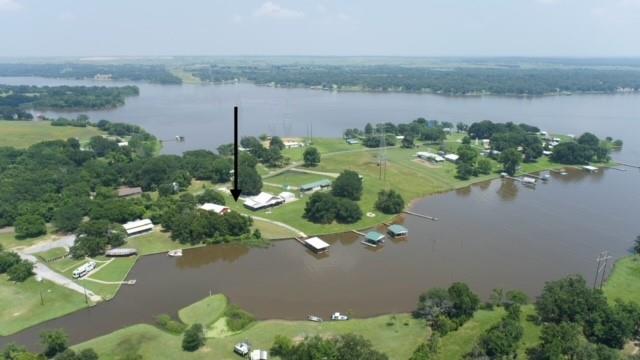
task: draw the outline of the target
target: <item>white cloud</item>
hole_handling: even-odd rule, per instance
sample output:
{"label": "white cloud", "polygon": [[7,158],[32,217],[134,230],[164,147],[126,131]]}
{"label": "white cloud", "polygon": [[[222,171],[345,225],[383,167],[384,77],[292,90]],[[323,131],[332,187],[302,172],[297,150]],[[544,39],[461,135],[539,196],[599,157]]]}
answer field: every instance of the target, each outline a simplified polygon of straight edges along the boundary
{"label": "white cloud", "polygon": [[0,11],[10,11],[19,10],[23,7],[20,3],[15,0],[0,0]]}
{"label": "white cloud", "polygon": [[254,16],[259,17],[284,18],[299,18],[304,17],[304,13],[300,11],[283,7],[277,4],[270,1],[267,1],[260,6],[254,13]]}

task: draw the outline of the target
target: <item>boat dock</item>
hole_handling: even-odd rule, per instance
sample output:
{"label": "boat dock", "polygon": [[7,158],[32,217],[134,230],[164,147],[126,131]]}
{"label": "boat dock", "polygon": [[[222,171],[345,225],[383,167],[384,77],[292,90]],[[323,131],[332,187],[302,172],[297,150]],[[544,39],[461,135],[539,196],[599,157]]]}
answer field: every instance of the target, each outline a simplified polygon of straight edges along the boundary
{"label": "boat dock", "polygon": [[640,166],[621,162],[617,162],[617,164],[624,166],[640,169]]}
{"label": "boat dock", "polygon": [[541,176],[533,174],[524,174],[527,176],[540,180],[544,181],[548,181],[549,179],[549,177],[547,176]]}
{"label": "boat dock", "polygon": [[352,232],[357,234],[361,236],[365,236],[367,235],[363,233],[356,230],[351,230]]}
{"label": "boat dock", "polygon": [[439,218],[429,216],[427,215],[421,214],[414,212],[406,210],[404,210],[403,213],[427,219],[434,221],[437,221],[438,219]]}

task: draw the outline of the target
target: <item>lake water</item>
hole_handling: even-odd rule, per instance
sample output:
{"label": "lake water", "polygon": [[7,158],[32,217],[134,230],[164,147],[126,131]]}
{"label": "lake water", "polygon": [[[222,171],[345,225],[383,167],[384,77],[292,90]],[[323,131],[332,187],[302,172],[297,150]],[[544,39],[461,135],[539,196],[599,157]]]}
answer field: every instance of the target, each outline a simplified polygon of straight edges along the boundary
{"label": "lake water", "polygon": [[[507,180],[487,182],[449,193],[433,196],[416,203],[413,210],[440,218],[434,222],[410,216],[399,219],[409,228],[410,236],[406,240],[388,241],[382,249],[365,248],[356,234],[343,234],[326,239],[333,245],[328,256],[315,257],[295,241],[281,241],[266,249],[252,249],[236,246],[217,246],[185,251],[184,257],[175,259],[162,255],[142,257],[129,276],[138,284],[122,288],[116,299],[26,330],[11,337],[0,338],[0,344],[9,341],[35,345],[38,333],[49,328],[64,328],[75,342],[102,335],[127,325],[151,321],[156,314],[171,313],[211,293],[221,292],[260,318],[303,319],[308,313],[326,317],[333,311],[351,312],[358,317],[412,310],[420,292],[435,286],[447,286],[454,281],[464,281],[485,298],[493,288],[520,289],[535,297],[545,282],[576,272],[593,281],[596,256],[606,249],[616,258],[626,254],[639,230],[638,217],[640,210],[640,172],[636,168],[625,171],[608,170],[592,174],[576,170],[565,176],[553,173],[550,182],[531,189]],[[314,136],[339,136],[345,127],[362,127],[365,122],[407,121],[420,116],[455,122],[487,119],[530,123],[553,132],[578,134],[585,131],[625,140],[624,150],[613,157],[633,163],[640,163],[640,95],[550,97],[529,99],[488,97],[474,98],[453,98],[428,95],[336,93],[299,89],[276,89],[245,84],[216,86],[165,86],[141,84],[141,96],[128,100],[124,108],[89,113],[92,117],[137,123],[161,138],[179,134],[188,137],[185,144],[167,144],[166,151],[172,153],[194,148],[214,148],[220,143],[231,142],[232,104],[241,104],[241,130],[249,136],[263,132],[305,136],[308,123],[313,125]],[[85,82],[13,78],[0,83],[72,84]]]}

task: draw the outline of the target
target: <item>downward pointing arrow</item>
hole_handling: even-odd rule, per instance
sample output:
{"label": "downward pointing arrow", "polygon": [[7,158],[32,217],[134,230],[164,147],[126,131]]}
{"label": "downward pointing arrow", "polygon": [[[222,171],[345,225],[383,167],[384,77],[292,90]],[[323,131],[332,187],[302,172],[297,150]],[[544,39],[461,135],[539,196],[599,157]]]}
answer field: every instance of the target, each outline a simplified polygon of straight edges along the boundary
{"label": "downward pointing arrow", "polygon": [[236,203],[242,191],[242,190],[238,188],[238,175],[239,177],[238,168],[239,157],[238,150],[238,107],[234,105],[234,186],[230,191]]}

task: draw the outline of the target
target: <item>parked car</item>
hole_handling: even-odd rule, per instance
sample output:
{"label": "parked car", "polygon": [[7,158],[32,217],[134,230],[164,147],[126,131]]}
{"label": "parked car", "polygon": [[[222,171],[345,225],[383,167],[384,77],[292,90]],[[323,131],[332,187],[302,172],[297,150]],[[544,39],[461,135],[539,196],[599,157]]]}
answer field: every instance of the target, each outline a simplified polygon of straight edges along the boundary
{"label": "parked car", "polygon": [[246,356],[250,353],[251,349],[250,345],[249,344],[245,342],[243,342],[236,344],[234,347],[234,352],[244,357],[245,356]]}
{"label": "parked car", "polygon": [[349,319],[347,315],[342,314],[338,312],[336,312],[331,316],[331,320],[338,321],[345,321]]}

